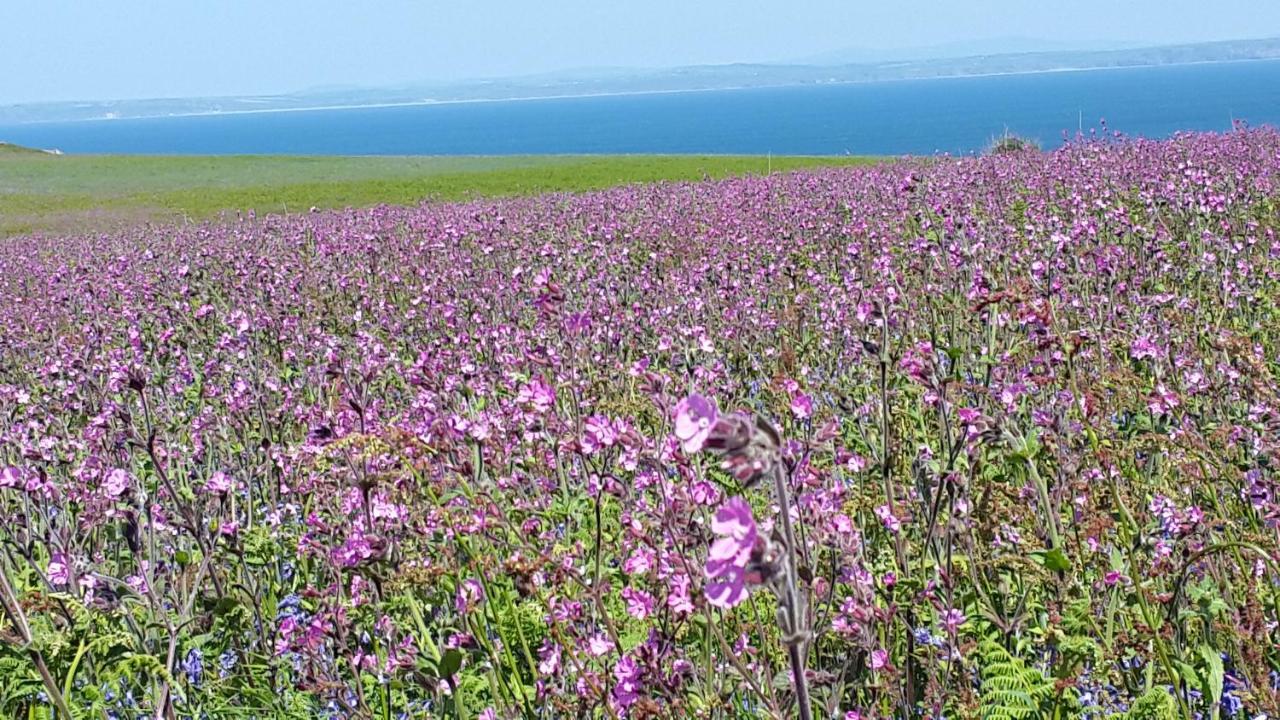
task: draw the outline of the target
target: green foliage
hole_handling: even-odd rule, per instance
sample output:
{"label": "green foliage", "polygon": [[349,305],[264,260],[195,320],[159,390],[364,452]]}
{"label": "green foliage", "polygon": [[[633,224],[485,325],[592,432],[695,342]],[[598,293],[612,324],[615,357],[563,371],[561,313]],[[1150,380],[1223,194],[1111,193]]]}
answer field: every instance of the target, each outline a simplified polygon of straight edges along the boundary
{"label": "green foliage", "polygon": [[1052,702],[1053,686],[1040,670],[1028,666],[1022,658],[1014,656],[993,637],[981,641],[978,648],[981,682],[981,717],[987,720],[1023,720],[1040,717],[1042,710]]}
{"label": "green foliage", "polygon": [[1125,720],[1174,720],[1178,717],[1176,704],[1174,699],[1163,687],[1153,687],[1136,700],[1131,707],[1128,713],[1124,716]]}
{"label": "green foliage", "polygon": [[1026,152],[1038,152],[1040,148],[1034,140],[1007,133],[992,142],[987,154],[994,155],[1014,154]]}
{"label": "green foliage", "polygon": [[305,212],[311,208],[359,207],[380,204],[415,204],[425,199],[450,200],[492,196],[513,196],[552,192],[578,192],[638,182],[689,181],[752,173],[781,172],[804,168],[864,164],[875,160],[864,157],[781,156],[768,159],[757,156],[538,156],[464,157],[132,156],[54,156],[33,151],[0,153],[0,236],[42,230],[75,231],[158,220],[199,220],[253,210],[258,213]]}

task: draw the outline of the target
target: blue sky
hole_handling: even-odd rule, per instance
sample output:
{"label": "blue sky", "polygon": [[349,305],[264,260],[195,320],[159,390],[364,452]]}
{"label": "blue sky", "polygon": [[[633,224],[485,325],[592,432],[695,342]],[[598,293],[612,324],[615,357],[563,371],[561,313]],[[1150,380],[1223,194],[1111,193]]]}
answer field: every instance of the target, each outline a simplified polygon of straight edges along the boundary
{"label": "blue sky", "polygon": [[320,86],[373,86],[547,72],[571,68],[611,66],[645,67],[805,58],[844,48],[904,48],[1011,37],[1050,39],[1057,43],[1135,42],[1152,44],[1280,35],[1280,1],[1263,0],[787,0],[455,0],[448,2],[393,0],[0,0],[0,104],[50,100],[107,99],[285,92]]}

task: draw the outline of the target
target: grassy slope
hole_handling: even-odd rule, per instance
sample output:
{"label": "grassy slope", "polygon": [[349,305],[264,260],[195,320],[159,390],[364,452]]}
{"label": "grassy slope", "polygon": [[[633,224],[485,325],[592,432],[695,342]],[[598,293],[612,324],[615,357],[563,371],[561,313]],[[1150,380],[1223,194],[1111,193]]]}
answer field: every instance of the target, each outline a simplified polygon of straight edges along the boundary
{"label": "grassy slope", "polygon": [[260,213],[304,210],[313,207],[335,207],[415,203],[425,198],[448,199],[596,189],[624,183],[697,179],[738,174],[869,162],[867,158],[843,157],[668,156],[359,157],[243,156],[56,156],[0,144],[0,236],[33,231],[68,231],[97,229],[119,224],[179,218],[206,219],[227,211],[255,210]]}

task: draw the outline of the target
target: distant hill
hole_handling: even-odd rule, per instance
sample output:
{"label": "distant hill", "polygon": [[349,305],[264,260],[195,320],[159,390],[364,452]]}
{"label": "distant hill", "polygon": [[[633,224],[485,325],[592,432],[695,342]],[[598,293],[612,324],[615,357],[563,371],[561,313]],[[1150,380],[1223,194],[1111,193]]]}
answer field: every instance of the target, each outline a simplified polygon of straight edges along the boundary
{"label": "distant hill", "polygon": [[950,59],[1002,55],[1056,52],[1101,52],[1145,47],[1142,43],[1126,42],[1067,42],[1025,37],[1003,37],[974,41],[967,41],[925,46],[897,48],[851,47],[795,58],[787,64],[797,64],[822,66]]}
{"label": "distant hill", "polygon": [[[52,121],[126,118],[382,105],[578,96],[862,82],[1074,70],[1274,59],[1280,58],[1280,38],[1272,38],[1149,47],[1063,50],[1032,40],[991,41],[893,52],[853,50],[809,58],[806,62],[705,65],[650,70],[610,68],[588,69],[530,76],[364,89],[332,88],[266,96],[67,102],[0,106],[0,125]],[[1024,52],[981,53],[983,47],[1030,48]],[[845,62],[850,58],[866,58],[878,52],[880,60]]]}
{"label": "distant hill", "polygon": [[26,147],[11,143],[0,141],[0,157],[6,156],[55,155],[62,154],[57,151],[50,151]]}

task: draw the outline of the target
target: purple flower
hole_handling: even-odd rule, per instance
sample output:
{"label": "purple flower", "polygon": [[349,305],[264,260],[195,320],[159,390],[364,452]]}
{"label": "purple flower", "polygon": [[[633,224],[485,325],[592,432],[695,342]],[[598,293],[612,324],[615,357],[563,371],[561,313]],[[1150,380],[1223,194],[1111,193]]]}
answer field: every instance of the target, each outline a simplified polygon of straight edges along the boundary
{"label": "purple flower", "polygon": [[117,468],[112,470],[108,475],[102,489],[112,498],[117,498],[124,494],[129,487],[132,481],[130,474],[125,470]]}
{"label": "purple flower", "polygon": [[613,691],[613,697],[616,704],[623,708],[629,707],[639,699],[641,688],[642,668],[631,656],[624,656],[614,668],[614,677],[617,683]]}
{"label": "purple flower", "polygon": [[554,407],[556,399],[555,389],[540,378],[535,378],[521,387],[517,395],[517,402],[523,405],[531,407],[536,413],[541,414],[545,413]]}
{"label": "purple flower", "polygon": [[617,443],[620,435],[618,424],[606,417],[599,415],[594,415],[589,417],[584,421],[582,447],[584,452],[589,455],[594,454]]}
{"label": "purple flower", "polygon": [[223,471],[217,471],[210,476],[205,483],[204,488],[206,492],[218,495],[224,495],[230,491],[232,486],[232,481]]}
{"label": "purple flower", "polygon": [[1180,405],[1180,401],[1177,394],[1169,390],[1162,384],[1158,384],[1153,392],[1148,399],[1148,408],[1154,414],[1160,415],[1169,413]]}
{"label": "purple flower", "polygon": [[588,654],[594,657],[600,657],[605,655],[612,651],[615,646],[611,639],[604,632],[594,634],[588,641]]}
{"label": "purple flower", "polygon": [[203,657],[201,651],[196,648],[192,648],[188,653],[185,659],[181,664],[181,669],[186,675],[191,685],[198,687],[201,681],[204,669],[203,664]]}
{"label": "purple flower", "polygon": [[1145,358],[1152,359],[1158,358],[1158,348],[1154,342],[1145,335],[1134,340],[1130,347],[1130,354],[1133,359],[1140,360]]}
{"label": "purple flower", "polygon": [[538,668],[539,672],[545,675],[555,675],[559,669],[561,657],[561,649],[559,645],[546,640],[538,652],[539,659]]}
{"label": "purple flower", "polygon": [[480,582],[474,579],[468,579],[463,582],[458,589],[455,601],[455,607],[458,613],[465,613],[471,608],[476,607],[483,603],[485,598],[483,587]]}
{"label": "purple flower", "polygon": [[705,566],[706,577],[710,580],[705,589],[708,600],[713,606],[728,609],[739,604],[747,598],[747,568],[759,538],[750,506],[740,497],[734,497],[727,500],[717,512],[712,523],[712,531],[720,537],[711,546]]}
{"label": "purple flower", "polygon": [[887,651],[881,649],[877,649],[872,652],[870,656],[870,666],[872,670],[881,670],[888,666],[889,660]]}
{"label": "purple flower", "polygon": [[717,408],[714,403],[701,395],[691,394],[676,405],[675,412],[675,435],[680,440],[682,449],[689,454],[696,453],[702,449],[718,416]]}
{"label": "purple flower", "polygon": [[55,586],[60,587],[67,585],[70,577],[69,563],[66,555],[61,552],[53,552],[49,563],[47,567],[46,574],[49,582]]}
{"label": "purple flower", "polygon": [[791,399],[790,409],[794,416],[801,420],[811,418],[813,411],[813,402],[812,397],[806,394],[798,394]]}
{"label": "purple flower", "polygon": [[888,504],[879,506],[875,509],[875,513],[878,519],[880,519],[886,529],[892,534],[898,534],[901,529],[901,521],[892,511]]}
{"label": "purple flower", "polygon": [[942,613],[941,622],[948,633],[954,635],[960,627],[967,622],[967,618],[965,614],[962,610],[955,608],[950,608]]}
{"label": "purple flower", "polygon": [[652,614],[656,600],[650,593],[627,586],[621,593],[622,597],[627,603],[627,610],[630,615],[638,620],[643,620]]}

